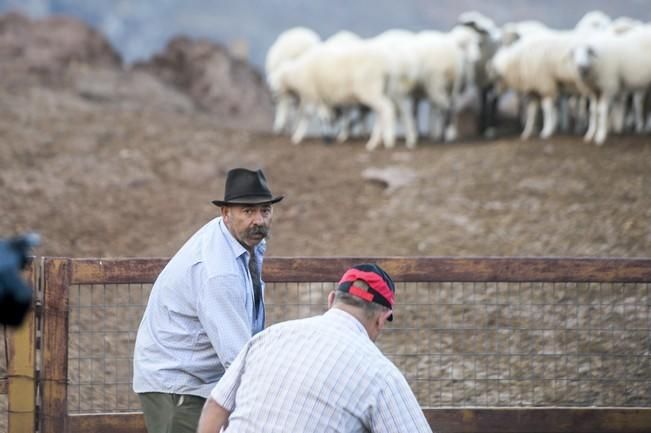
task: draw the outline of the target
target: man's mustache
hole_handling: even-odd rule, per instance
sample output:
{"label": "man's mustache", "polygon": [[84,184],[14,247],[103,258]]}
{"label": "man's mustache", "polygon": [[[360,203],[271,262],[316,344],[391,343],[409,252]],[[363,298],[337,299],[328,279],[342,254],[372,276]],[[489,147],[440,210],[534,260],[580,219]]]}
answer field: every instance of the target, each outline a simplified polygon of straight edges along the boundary
{"label": "man's mustache", "polygon": [[262,226],[255,226],[247,230],[247,235],[250,236],[254,236],[261,235],[265,237],[269,234],[270,230],[268,226],[260,225]]}

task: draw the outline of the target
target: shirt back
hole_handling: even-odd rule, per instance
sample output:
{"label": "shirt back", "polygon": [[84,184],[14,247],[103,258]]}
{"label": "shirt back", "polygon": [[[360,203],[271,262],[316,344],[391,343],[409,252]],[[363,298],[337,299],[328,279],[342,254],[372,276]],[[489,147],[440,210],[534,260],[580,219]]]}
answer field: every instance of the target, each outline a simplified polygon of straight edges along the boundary
{"label": "shirt back", "polygon": [[338,309],[331,309],[325,315],[275,325],[252,339],[231,366],[210,395],[219,403],[231,412],[227,432],[366,432],[431,431],[411,390],[399,370],[386,358],[369,338],[362,324],[350,314]]}

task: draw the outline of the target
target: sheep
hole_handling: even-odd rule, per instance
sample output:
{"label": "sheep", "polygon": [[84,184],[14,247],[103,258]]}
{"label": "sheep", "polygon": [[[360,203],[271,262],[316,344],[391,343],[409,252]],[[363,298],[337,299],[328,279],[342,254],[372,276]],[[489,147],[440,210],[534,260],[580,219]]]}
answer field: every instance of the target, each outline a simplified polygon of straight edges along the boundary
{"label": "sheep", "polygon": [[[602,145],[606,140],[609,129],[608,115],[610,106],[615,97],[625,91],[645,91],[651,84],[651,58],[643,54],[651,51],[651,26],[643,25],[620,35],[604,34],[593,38],[577,47],[574,52],[574,59],[579,69],[581,78],[590,91],[591,104],[590,111],[590,126],[584,137],[585,141],[593,141],[598,145]],[[643,129],[643,119],[639,117],[636,121],[639,130]]]}
{"label": "sheep", "polygon": [[641,21],[628,17],[622,16],[614,19],[608,28],[609,31],[614,34],[623,34],[645,24]]}
{"label": "sheep", "polygon": [[419,55],[416,49],[416,37],[414,33],[404,30],[395,29],[386,31],[368,40],[369,47],[384,54],[387,64],[388,79],[386,93],[395,106],[398,117],[403,123],[405,131],[405,140],[407,148],[412,149],[417,145],[418,136],[414,114],[414,108],[412,95],[419,83],[419,70],[420,62]]}
{"label": "sheep", "polygon": [[284,64],[271,74],[270,80],[274,87],[297,96],[300,102],[300,118],[291,140],[296,144],[301,142],[306,132],[310,114],[315,114],[326,117],[333,107],[357,104],[364,104],[376,113],[376,121],[370,138],[366,145],[367,150],[374,150],[382,141],[387,148],[393,147],[395,139],[394,132],[395,115],[392,102],[385,94],[389,67],[386,57],[381,51],[373,48],[365,42],[348,46],[337,45],[333,46],[325,45],[316,46],[300,57]]}
{"label": "sheep", "polygon": [[544,33],[552,30],[542,22],[535,20],[523,20],[525,21],[513,22],[504,23],[501,28],[502,32],[502,37],[501,39],[502,45],[506,46],[511,45],[521,38]]}
{"label": "sheep", "polygon": [[497,113],[498,95],[495,90],[494,81],[488,70],[488,64],[502,44],[502,32],[491,19],[475,11],[469,11],[459,15],[458,19],[458,23],[471,29],[479,36],[479,48],[480,58],[474,63],[473,74],[473,78],[478,91],[479,101],[479,120],[478,129],[479,133],[485,136],[493,136],[497,122]]}
{"label": "sheep", "polygon": [[295,102],[290,95],[283,93],[273,86],[269,78],[276,70],[286,62],[290,61],[300,56],[313,47],[321,43],[321,39],[319,35],[310,29],[303,27],[295,27],[281,33],[269,49],[267,53],[265,64],[265,68],[268,85],[275,99],[276,105],[276,111],[273,126],[273,132],[280,133],[287,125],[289,116]]}
{"label": "sheep", "polygon": [[[611,121],[613,130],[617,133],[621,133],[624,129],[626,121],[628,102],[631,98],[633,102],[633,115],[636,133],[644,131],[644,100],[646,97],[646,90],[639,90],[634,92],[628,92],[616,96],[612,103]],[[643,25],[643,22],[629,17],[617,17],[609,26],[608,31],[616,35],[621,35]]]}
{"label": "sheep", "polygon": [[[455,122],[450,118],[455,110],[467,75],[467,69],[472,67],[466,53],[459,44],[460,33],[444,33],[433,31],[423,31],[417,34],[417,51],[420,62],[420,84],[431,105],[430,112],[430,135],[435,139],[440,139],[443,134],[443,126],[446,125],[444,135],[445,141],[451,141],[456,139],[457,133]],[[439,112],[443,112],[445,116],[436,116]]]}
{"label": "sheep", "polygon": [[492,67],[503,84],[522,94],[530,96],[526,111],[525,127],[521,135],[521,139],[527,139],[532,135],[538,104],[538,98],[542,99],[542,103],[544,115],[544,126],[540,134],[541,138],[549,138],[555,131],[557,124],[557,114],[555,106],[555,101],[564,89],[574,93],[587,94],[588,90],[580,78],[578,69],[572,59],[572,51],[578,43],[577,33],[571,32],[551,31],[541,34],[522,39],[510,46],[499,49],[492,62]]}
{"label": "sheep", "polygon": [[[363,107],[353,106],[330,107],[323,105],[316,110],[321,123],[323,136],[326,137],[326,141],[330,141],[332,129],[339,125],[339,132],[337,136],[337,141],[342,142],[348,138],[351,123],[365,111]],[[347,30],[339,30],[322,42],[321,46],[335,47],[339,46],[344,47],[350,46],[364,41],[361,37],[355,33]]]}
{"label": "sheep", "polygon": [[612,20],[608,15],[603,12],[598,10],[594,10],[586,13],[577,23],[574,28],[577,32],[589,32],[597,30],[606,30],[611,26]]}
{"label": "sheep", "polygon": [[348,45],[356,43],[362,41],[362,38],[353,32],[346,30],[340,30],[325,40],[323,43],[329,45]]}

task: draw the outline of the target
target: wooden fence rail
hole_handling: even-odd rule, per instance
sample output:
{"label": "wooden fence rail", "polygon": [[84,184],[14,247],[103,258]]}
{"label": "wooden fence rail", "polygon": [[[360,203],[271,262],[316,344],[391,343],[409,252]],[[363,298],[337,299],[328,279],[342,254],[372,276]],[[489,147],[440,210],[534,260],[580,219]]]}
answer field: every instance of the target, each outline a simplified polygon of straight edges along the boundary
{"label": "wooden fence rail", "polygon": [[[71,285],[152,283],[168,260],[163,258],[107,259],[77,259],[48,257],[41,260],[38,271],[43,277],[33,282],[42,289],[40,354],[41,358],[40,377],[36,376],[34,354],[37,349],[36,330],[38,318],[32,317],[21,331],[12,336],[12,355],[7,386],[9,397],[9,433],[32,431],[36,422],[42,433],[77,432],[145,432],[141,413],[68,414],[68,375],[69,289]],[[651,259],[547,258],[502,258],[360,257],[318,258],[266,258],[263,278],[269,283],[335,282],[347,267],[355,263],[374,261],[380,264],[399,282],[540,282],[651,283]],[[423,409],[426,416],[436,432],[479,433],[634,433],[651,432],[651,407],[434,407]],[[40,407],[37,415],[35,406],[35,392],[17,392],[26,389],[35,389],[37,384],[40,391]]]}

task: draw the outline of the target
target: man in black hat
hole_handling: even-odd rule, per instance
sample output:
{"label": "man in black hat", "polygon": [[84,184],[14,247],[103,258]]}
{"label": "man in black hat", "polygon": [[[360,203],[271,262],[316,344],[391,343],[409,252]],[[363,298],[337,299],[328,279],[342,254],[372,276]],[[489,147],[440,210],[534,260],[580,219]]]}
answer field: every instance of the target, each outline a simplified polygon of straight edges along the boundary
{"label": "man in black hat", "polygon": [[328,295],[329,310],[323,315],[276,324],[252,338],[245,346],[210,394],[202,413],[197,433],[214,433],[225,427],[225,432],[354,432],[391,433],[395,432],[432,433],[417,400],[401,372],[373,343],[377,339],[387,320],[392,320],[395,300],[395,286],[390,276],[375,263],[366,263],[352,267],[345,272],[336,289]]}
{"label": "man in black hat", "polygon": [[172,258],[158,277],[152,289],[137,335],[134,353],[133,389],[140,397],[148,432],[194,433],[202,407],[211,390],[248,340],[263,329],[265,316],[263,297],[264,283],[261,279],[262,262],[272,221],[273,205],[284,198],[272,194],[262,171],[236,168],[228,171],[223,199],[212,202],[221,209],[221,216],[212,220],[195,233]]}

